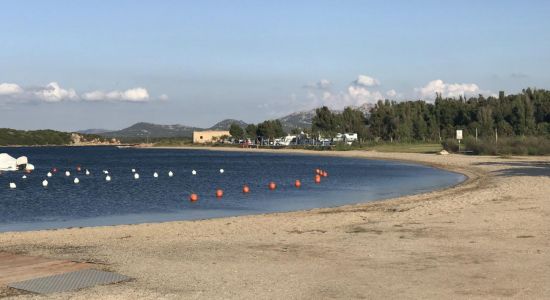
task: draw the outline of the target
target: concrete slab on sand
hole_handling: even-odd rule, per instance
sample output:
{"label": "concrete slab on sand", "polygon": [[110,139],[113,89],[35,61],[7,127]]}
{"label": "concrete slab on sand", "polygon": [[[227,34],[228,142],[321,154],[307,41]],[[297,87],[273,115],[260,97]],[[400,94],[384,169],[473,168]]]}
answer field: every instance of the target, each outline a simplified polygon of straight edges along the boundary
{"label": "concrete slab on sand", "polygon": [[43,294],[71,291],[94,286],[97,285],[114,283],[128,280],[131,278],[120,274],[90,269],[86,269],[67,273],[44,277],[28,280],[7,285],[10,287],[36,293]]}
{"label": "concrete slab on sand", "polygon": [[3,252],[0,252],[0,286],[36,278],[54,275],[92,268],[93,264],[72,261],[47,258],[36,256],[31,256],[21,255]]}
{"label": "concrete slab on sand", "polygon": [[33,256],[21,255],[3,252],[0,252],[0,286],[6,286],[25,291],[43,294],[58,292],[70,291],[101,284],[113,283],[128,280],[129,277],[115,273],[96,270],[92,269],[93,264],[66,260],[62,260]]}

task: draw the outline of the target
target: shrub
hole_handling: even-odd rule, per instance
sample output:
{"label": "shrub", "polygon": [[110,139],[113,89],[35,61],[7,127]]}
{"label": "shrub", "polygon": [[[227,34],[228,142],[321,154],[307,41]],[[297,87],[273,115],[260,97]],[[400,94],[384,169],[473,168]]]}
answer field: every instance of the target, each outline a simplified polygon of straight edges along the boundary
{"label": "shrub", "polygon": [[535,136],[529,137],[514,137],[500,138],[496,144],[494,139],[481,139],[477,141],[474,139],[466,139],[465,142],[466,150],[470,151],[474,154],[489,155],[550,155],[550,139],[543,136],[539,137]]}
{"label": "shrub", "polygon": [[458,152],[459,148],[459,145],[457,140],[453,139],[449,138],[451,139],[447,139],[442,142],[442,145],[445,150],[449,152]]}

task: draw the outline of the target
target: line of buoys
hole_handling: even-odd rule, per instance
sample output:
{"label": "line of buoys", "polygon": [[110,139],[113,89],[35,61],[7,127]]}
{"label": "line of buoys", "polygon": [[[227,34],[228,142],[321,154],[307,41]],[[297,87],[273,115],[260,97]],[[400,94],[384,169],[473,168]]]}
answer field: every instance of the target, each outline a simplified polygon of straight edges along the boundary
{"label": "line of buoys", "polygon": [[[322,177],[328,177],[328,172],[324,170],[320,169],[315,169],[315,173],[314,182],[317,184],[321,183]],[[215,196],[219,199],[223,197],[224,193],[223,189],[218,188],[215,192]],[[190,201],[193,202],[198,201],[199,198],[197,193],[191,193],[189,197]],[[277,189],[277,185],[274,181],[270,181],[268,185],[268,189],[272,191]],[[246,184],[244,184],[242,190],[244,194],[250,193],[250,187]],[[109,182],[112,179],[107,170],[103,170],[103,173],[106,174],[105,181]],[[294,186],[299,189],[302,185],[301,180],[297,179],[294,182]],[[50,172],[46,173],[47,177],[52,177],[53,173],[57,172],[57,168],[52,168]],[[133,174],[133,178],[136,180],[140,178],[139,172],[138,174],[135,169],[132,169]],[[16,183],[10,181],[9,185],[10,189],[16,189],[17,187]],[[46,187],[50,184],[45,178],[42,182],[42,187]],[[80,182],[79,178],[75,177],[72,181],[76,184],[79,184]],[[154,171],[153,176],[154,178],[158,178],[159,176],[158,172]],[[174,173],[170,170],[168,173],[168,177],[173,177]],[[68,170],[64,172],[67,177],[72,174]],[[197,175],[197,170],[191,170],[192,175]],[[89,170],[85,168],[85,174],[89,175],[91,174]],[[226,171],[223,169],[219,169],[219,173],[222,174]],[[28,177],[24,174],[21,179],[25,179]],[[77,170],[81,171],[82,169],[77,167]]]}

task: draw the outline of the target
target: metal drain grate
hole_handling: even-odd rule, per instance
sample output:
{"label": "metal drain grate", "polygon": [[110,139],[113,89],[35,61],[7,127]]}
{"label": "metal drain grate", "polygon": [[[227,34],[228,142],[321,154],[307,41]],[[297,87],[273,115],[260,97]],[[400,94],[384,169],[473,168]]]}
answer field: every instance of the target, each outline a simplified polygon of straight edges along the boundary
{"label": "metal drain grate", "polygon": [[33,279],[9,284],[8,286],[14,288],[41,294],[70,291],[102,284],[114,283],[128,280],[131,278],[120,274],[90,269],[87,269],[56,275]]}

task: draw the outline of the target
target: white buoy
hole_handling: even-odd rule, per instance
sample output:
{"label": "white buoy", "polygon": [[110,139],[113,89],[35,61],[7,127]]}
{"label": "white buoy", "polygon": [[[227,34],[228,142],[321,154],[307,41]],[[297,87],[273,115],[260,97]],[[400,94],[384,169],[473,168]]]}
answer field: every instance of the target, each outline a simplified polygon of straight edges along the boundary
{"label": "white buoy", "polygon": [[174,175],[172,171],[169,171],[168,174],[169,177],[173,177],[173,175]]}
{"label": "white buoy", "polygon": [[86,169],[85,173],[88,177],[90,174],[90,173],[88,169]]}
{"label": "white buoy", "polygon": [[219,171],[221,175],[222,174],[224,173],[224,169],[220,169]]}
{"label": "white buoy", "polygon": [[138,173],[134,173],[134,179],[137,179],[135,180],[139,179],[139,174]]}
{"label": "white buoy", "polygon": [[48,185],[48,181],[47,180],[43,180],[42,182],[42,186],[45,187],[49,186]]}
{"label": "white buoy", "polygon": [[111,181],[111,176],[107,175],[105,178],[105,179],[107,182]]}
{"label": "white buoy", "polygon": [[79,179],[78,178],[74,178],[73,182],[76,184],[80,183],[79,182]]}
{"label": "white buoy", "polygon": [[197,174],[196,170],[192,170],[192,175],[196,175]]}
{"label": "white buoy", "polygon": [[105,170],[103,170],[104,175],[105,174],[109,174],[109,171]]}
{"label": "white buoy", "polygon": [[136,173],[136,170],[135,169],[131,169],[132,173]]}
{"label": "white buoy", "polygon": [[68,178],[70,176],[70,172],[68,171],[66,171],[65,174]]}
{"label": "white buoy", "polygon": [[153,176],[154,178],[158,178],[158,176],[159,176],[157,172],[154,172]]}
{"label": "white buoy", "polygon": [[27,179],[27,177],[28,176],[24,175],[23,174],[22,179]]}
{"label": "white buoy", "polygon": [[12,189],[16,189],[16,184],[12,182],[10,183],[9,184],[9,188]]}
{"label": "white buoy", "polygon": [[48,172],[47,175],[47,177],[50,177],[48,178],[52,177],[52,173],[50,172]]}

